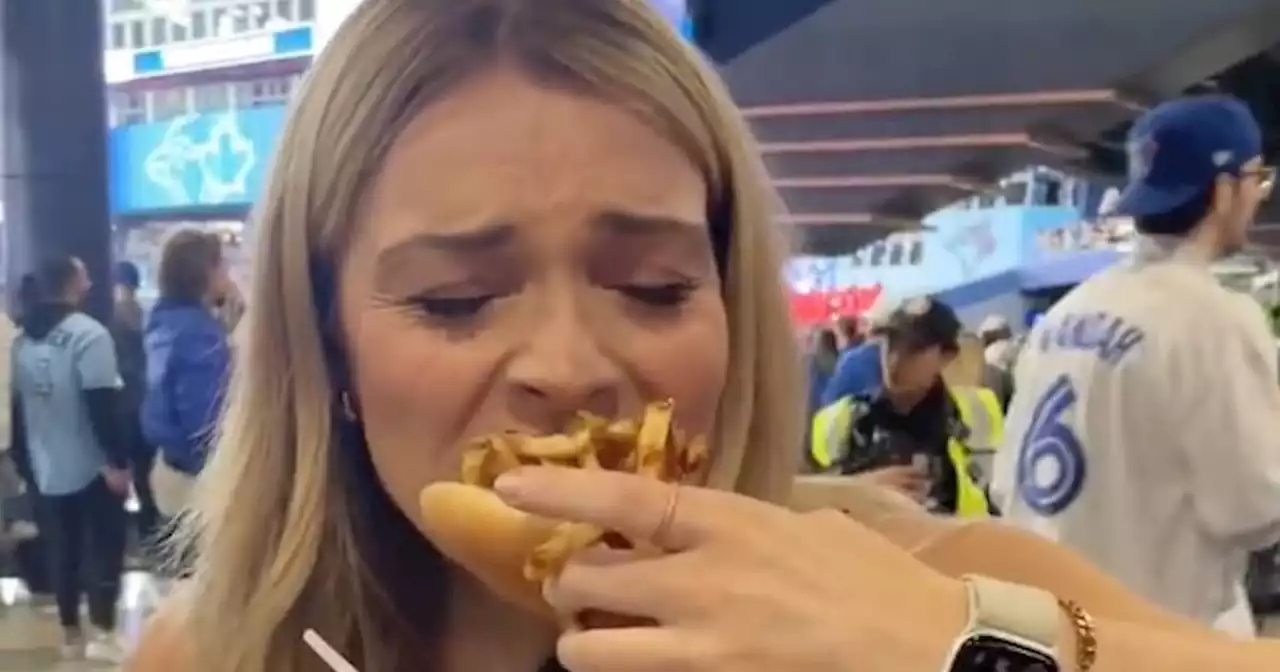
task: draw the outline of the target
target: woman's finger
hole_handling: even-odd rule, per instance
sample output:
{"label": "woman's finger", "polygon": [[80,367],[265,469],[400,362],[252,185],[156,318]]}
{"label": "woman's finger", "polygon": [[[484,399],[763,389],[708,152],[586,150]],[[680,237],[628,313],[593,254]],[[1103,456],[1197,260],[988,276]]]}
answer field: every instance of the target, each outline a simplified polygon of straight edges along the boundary
{"label": "woman's finger", "polygon": [[608,566],[633,562],[653,555],[634,549],[613,548],[603,544],[597,544],[573,555],[570,561],[571,563],[592,566]]}
{"label": "woman's finger", "polygon": [[750,510],[761,510],[765,516],[771,514],[768,507],[743,497],[696,487],[675,485],[628,473],[551,467],[526,467],[503,474],[496,482],[495,491],[509,504],[526,512],[554,519],[584,522],[618,532],[631,539],[652,541],[666,550],[679,551],[698,545],[716,534],[731,532],[745,524],[740,518]]}
{"label": "woman's finger", "polygon": [[575,614],[588,611],[598,611],[650,619],[661,622],[670,622],[697,609],[690,601],[696,599],[695,573],[677,556],[643,557],[636,555],[625,557],[623,551],[613,555],[596,557],[594,561],[575,558],[568,563],[557,578],[544,585],[544,597],[559,614]]}
{"label": "woman's finger", "polygon": [[673,672],[706,669],[700,661],[707,659],[713,649],[686,632],[663,627],[635,627],[588,630],[562,635],[557,646],[557,655],[561,664],[571,672]]}

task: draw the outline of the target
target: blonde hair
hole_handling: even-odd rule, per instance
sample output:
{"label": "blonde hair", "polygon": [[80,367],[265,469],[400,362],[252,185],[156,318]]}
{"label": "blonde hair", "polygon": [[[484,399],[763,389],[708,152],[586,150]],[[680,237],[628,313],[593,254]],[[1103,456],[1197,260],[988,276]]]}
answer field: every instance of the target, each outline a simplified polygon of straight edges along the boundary
{"label": "blonde hair", "polygon": [[714,434],[710,485],[777,502],[787,498],[800,452],[802,397],[794,341],[781,278],[782,244],[773,223],[777,205],[752,138],[718,78],[643,0],[367,0],[346,22],[312,67],[289,116],[257,219],[259,237],[248,313],[241,327],[238,359],[216,449],[198,488],[187,532],[198,541],[199,557],[183,626],[201,670],[253,672],[309,670],[314,662],[298,643],[304,628],[316,628],[368,670],[394,670],[409,653],[421,670],[423,652],[404,649],[435,644],[419,632],[440,624],[412,625],[398,619],[387,593],[430,573],[389,577],[370,568],[363,545],[384,540],[355,528],[360,505],[339,461],[364,448],[359,437],[343,439],[336,417],[343,357],[327,335],[334,271],[372,180],[399,134],[418,113],[468,77],[499,64],[515,66],[540,83],[614,101],[668,135],[701,168],[708,183],[712,236],[727,245],[722,269],[730,332],[730,370]]}

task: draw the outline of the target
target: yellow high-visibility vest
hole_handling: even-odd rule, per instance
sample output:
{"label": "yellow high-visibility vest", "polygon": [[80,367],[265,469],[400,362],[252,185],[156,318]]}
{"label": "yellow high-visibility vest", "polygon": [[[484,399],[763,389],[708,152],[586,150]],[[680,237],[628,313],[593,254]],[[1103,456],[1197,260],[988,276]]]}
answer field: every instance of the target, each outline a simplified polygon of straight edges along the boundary
{"label": "yellow high-visibility vest", "polygon": [[833,403],[818,409],[812,420],[810,439],[810,457],[815,466],[822,470],[829,469],[845,457],[849,449],[853,417],[851,396],[844,396]]}
{"label": "yellow high-visibility vest", "polygon": [[[971,445],[980,450],[993,450],[1003,440],[1004,420],[998,398],[991,389],[978,387],[958,387],[948,389],[962,422],[968,429],[968,435],[963,441],[953,437],[948,443],[948,457],[957,475],[956,516],[967,518],[987,517],[991,510],[984,486],[975,472],[971,457]],[[853,418],[853,397],[844,397],[818,411],[813,418],[810,442],[810,458],[821,469],[828,469],[837,464],[849,453]]]}
{"label": "yellow high-visibility vest", "polygon": [[1002,405],[996,393],[989,388],[973,386],[958,386],[949,389],[961,419],[969,431],[965,444],[973,452],[995,452],[1003,442],[1004,420]]}

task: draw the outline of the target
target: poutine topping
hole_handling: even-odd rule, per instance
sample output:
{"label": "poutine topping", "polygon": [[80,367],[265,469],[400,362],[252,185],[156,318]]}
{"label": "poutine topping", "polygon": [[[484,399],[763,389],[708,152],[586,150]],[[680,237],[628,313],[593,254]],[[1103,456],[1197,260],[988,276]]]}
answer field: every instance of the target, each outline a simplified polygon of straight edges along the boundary
{"label": "poutine topping", "polygon": [[[689,439],[673,423],[674,404],[669,400],[647,404],[640,419],[611,421],[582,411],[570,422],[564,435],[532,436],[511,432],[487,436],[472,441],[463,451],[461,481],[467,484],[491,489],[499,476],[522,466],[542,465],[629,472],[668,482],[683,482],[698,474],[705,465],[709,453],[704,437]],[[528,580],[540,582],[558,575],[572,554],[601,543],[617,548],[632,548],[638,542],[585,523],[560,522],[556,525],[550,537],[536,548],[525,561],[524,574]]]}

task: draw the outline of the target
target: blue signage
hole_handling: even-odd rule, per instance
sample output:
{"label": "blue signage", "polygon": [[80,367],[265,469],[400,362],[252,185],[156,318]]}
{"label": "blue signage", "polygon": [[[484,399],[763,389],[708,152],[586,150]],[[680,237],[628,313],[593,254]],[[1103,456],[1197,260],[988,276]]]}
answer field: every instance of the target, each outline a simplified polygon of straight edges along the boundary
{"label": "blue signage", "polygon": [[789,262],[786,272],[790,288],[799,294],[839,292],[855,288],[880,286],[891,301],[998,281],[1012,289],[1032,290],[1076,284],[1118,260],[1133,231],[1112,222],[1082,220],[1080,209],[1070,206],[1019,206],[959,207],[944,209],[925,218],[926,231],[892,235],[853,254],[839,257],[798,257]]}
{"label": "blue signage", "polygon": [[216,113],[187,115],[165,122],[125,126],[112,130],[109,143],[111,200],[113,214],[131,215],[164,211],[225,207],[247,208],[257,200],[286,115],[283,105]]}
{"label": "blue signage", "polygon": [[1126,252],[1130,250],[1137,235],[1132,219],[1115,217],[1083,216],[1079,213],[1058,213],[1042,208],[1029,213],[1026,222],[1027,235],[1024,265],[1056,261],[1060,259],[1098,251],[1111,251]]}
{"label": "blue signage", "polygon": [[1001,206],[988,208],[953,207],[936,212],[925,219],[926,230],[916,233],[895,235],[866,247],[852,255],[837,257],[800,257],[792,260],[787,269],[788,280],[793,290],[801,293],[837,291],[881,284],[887,296],[896,299],[942,291],[995,276],[1015,269],[1021,260],[1024,247],[1022,218],[1026,208],[1019,206]]}

